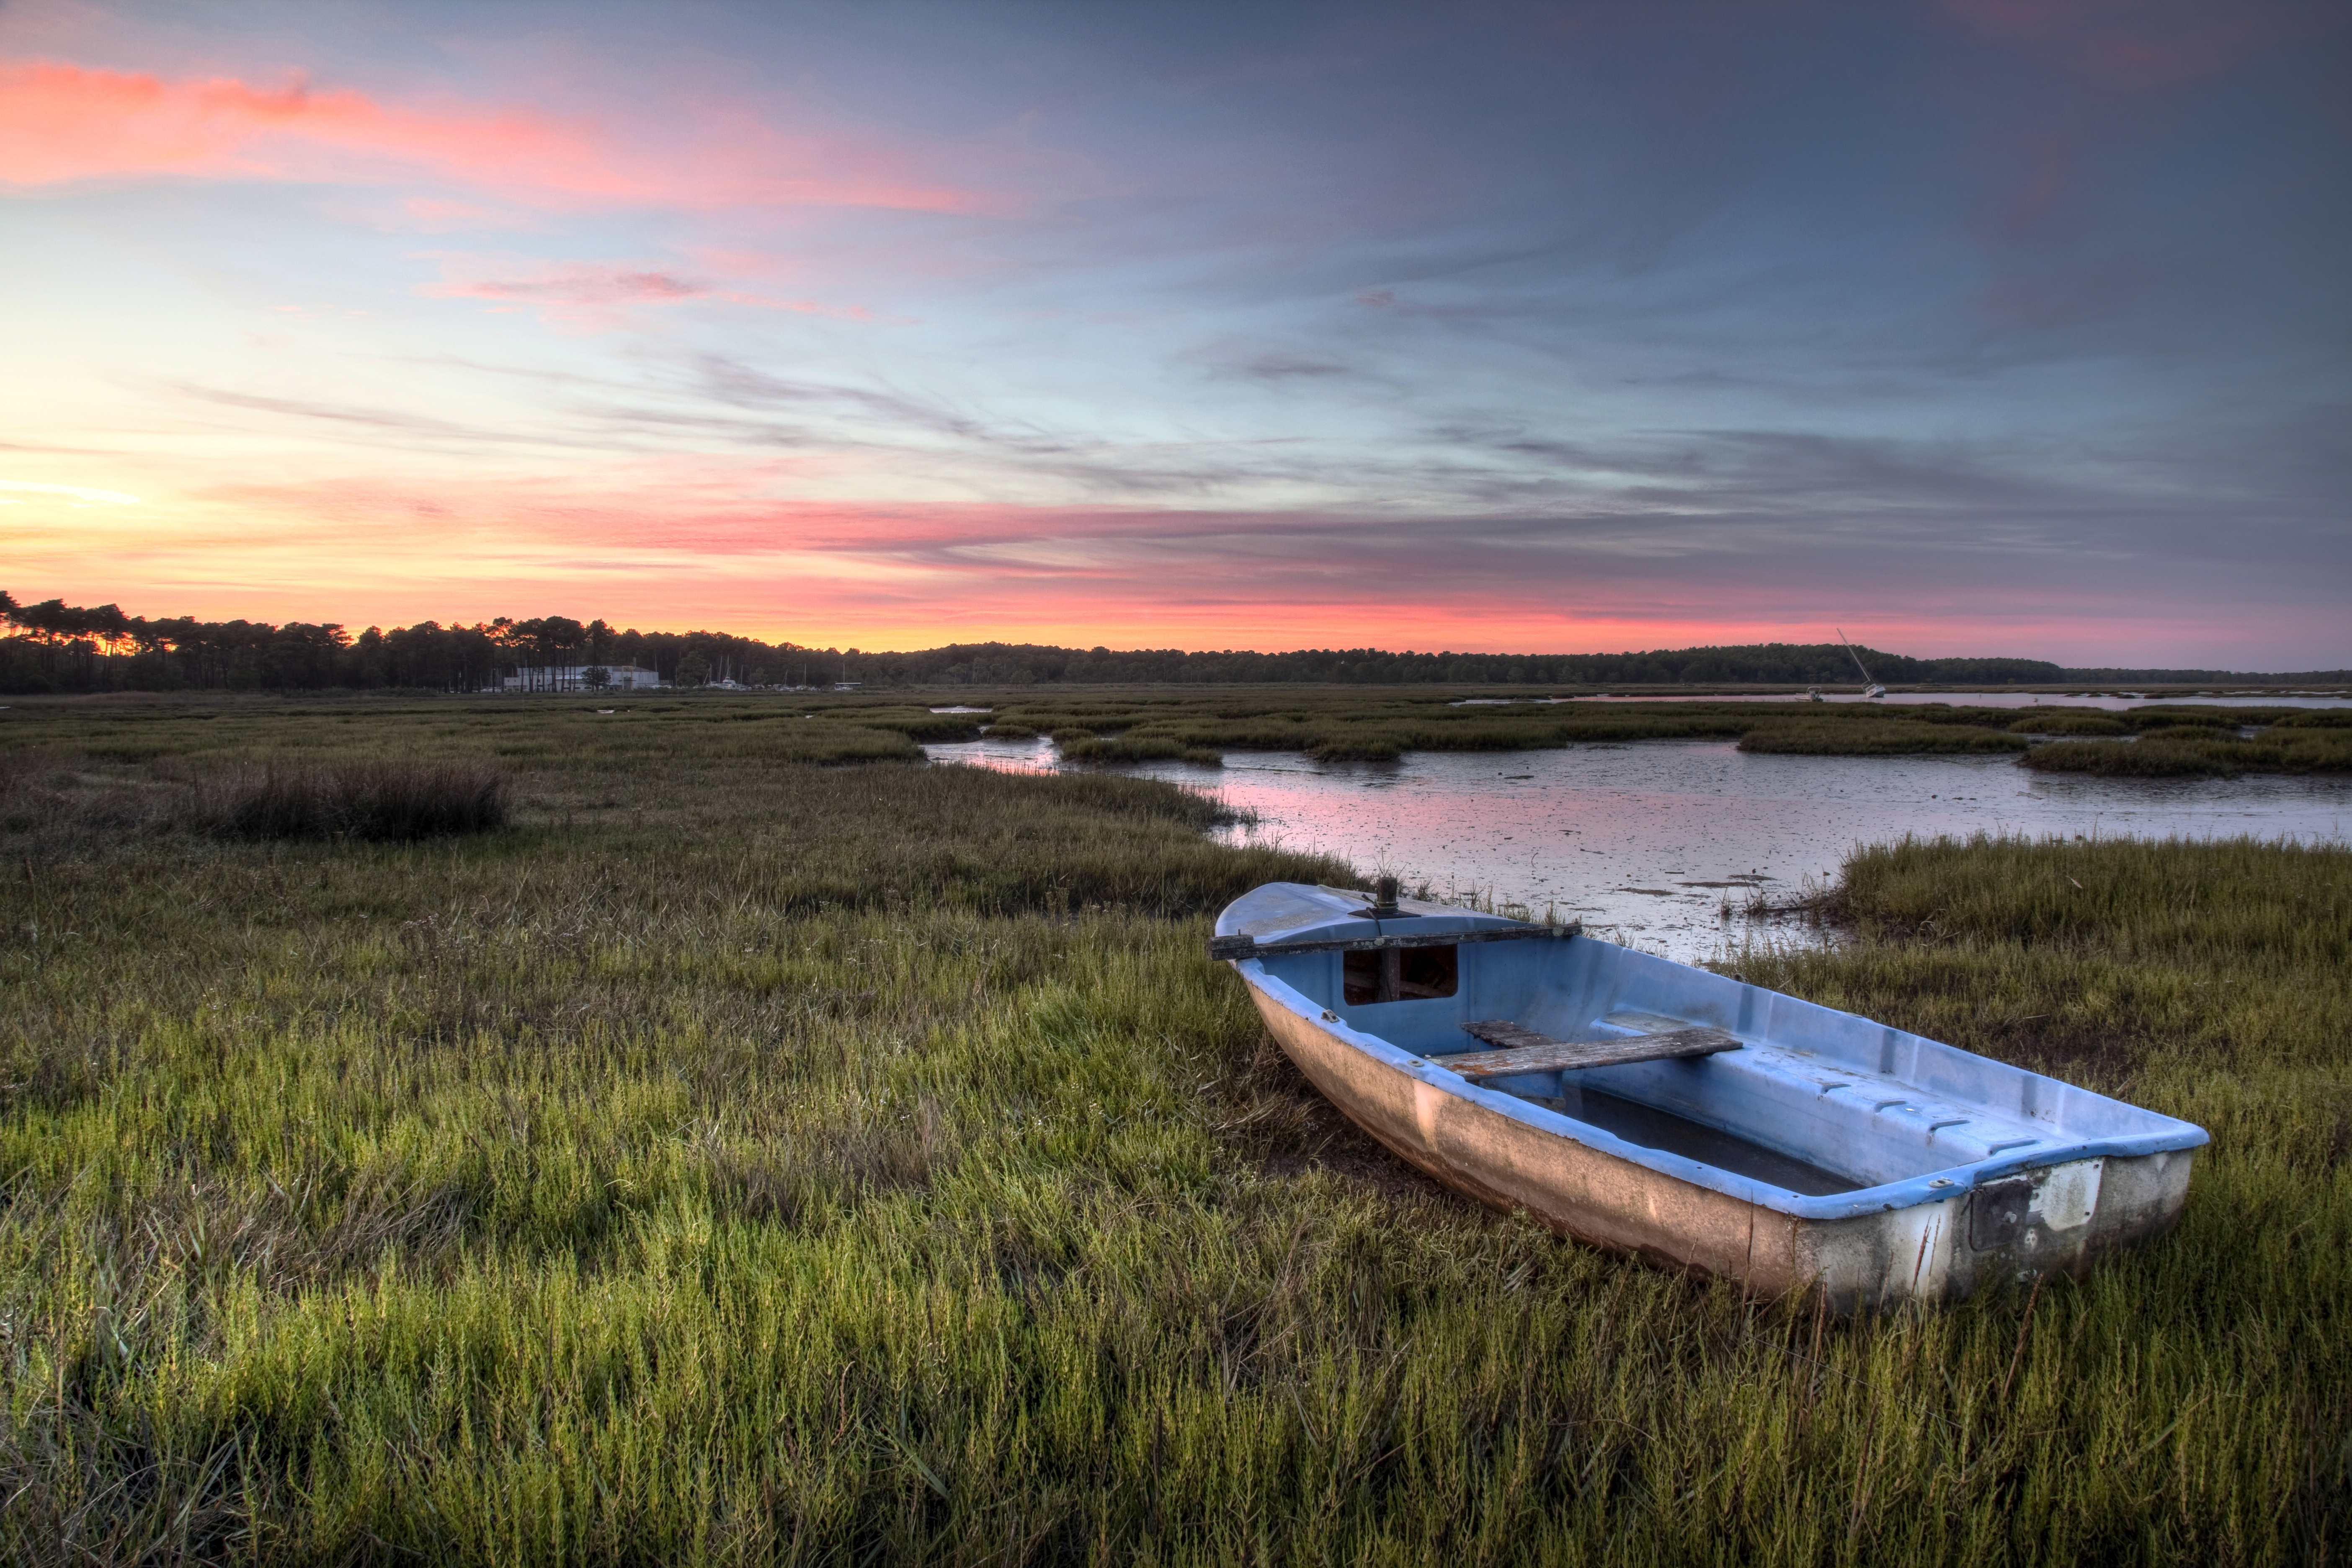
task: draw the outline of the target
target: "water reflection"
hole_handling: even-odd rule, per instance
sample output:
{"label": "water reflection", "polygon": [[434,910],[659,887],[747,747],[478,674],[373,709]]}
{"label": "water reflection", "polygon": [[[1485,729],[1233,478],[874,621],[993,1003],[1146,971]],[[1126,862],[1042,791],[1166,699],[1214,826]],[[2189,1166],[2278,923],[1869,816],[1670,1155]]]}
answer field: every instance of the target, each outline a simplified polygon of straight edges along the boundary
{"label": "water reflection", "polygon": [[[2311,778],[2154,781],[2054,777],[2019,768],[2008,756],[1848,758],[1746,754],[1727,742],[1647,741],[1509,753],[1412,753],[1396,764],[1319,764],[1297,753],[1230,753],[1223,770],[1167,763],[1120,769],[1211,790],[1261,818],[1232,835],[1337,855],[1365,871],[1388,870],[1445,897],[1480,896],[1582,919],[1601,935],[1685,960],[1706,956],[1747,923],[1721,917],[1724,904],[1797,894],[1807,879],[1826,880],[1853,845],[1903,837],[1997,832],[2117,837],[2248,835],[2343,842],[2352,823],[2352,780]],[[940,744],[925,748],[935,760],[1053,772],[1059,764],[1050,741]]]}

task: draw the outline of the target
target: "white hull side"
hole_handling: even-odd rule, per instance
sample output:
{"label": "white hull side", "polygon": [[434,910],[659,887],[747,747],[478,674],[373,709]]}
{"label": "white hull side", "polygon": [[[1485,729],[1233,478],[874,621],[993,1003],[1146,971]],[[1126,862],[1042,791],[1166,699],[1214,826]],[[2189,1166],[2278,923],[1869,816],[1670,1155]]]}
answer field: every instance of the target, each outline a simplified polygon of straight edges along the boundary
{"label": "white hull side", "polygon": [[1969,1193],[1848,1218],[1808,1219],[1654,1171],[1562,1134],[1574,1125],[1549,1116],[1516,1116],[1399,1070],[1286,1005],[1252,982],[1251,994],[1279,1047],[1334,1106],[1391,1151],[1450,1188],[1498,1209],[1523,1209],[1561,1234],[1681,1271],[1728,1278],[1762,1296],[1818,1292],[1840,1313],[1910,1300],[1959,1299],[2001,1280],[2051,1271],[2078,1272],[2111,1247],[2147,1238],[2170,1226],[2186,1200],[2190,1151],[2074,1161],[2032,1171],[2032,1200],[2013,1240],[1980,1250],[1969,1243]]}

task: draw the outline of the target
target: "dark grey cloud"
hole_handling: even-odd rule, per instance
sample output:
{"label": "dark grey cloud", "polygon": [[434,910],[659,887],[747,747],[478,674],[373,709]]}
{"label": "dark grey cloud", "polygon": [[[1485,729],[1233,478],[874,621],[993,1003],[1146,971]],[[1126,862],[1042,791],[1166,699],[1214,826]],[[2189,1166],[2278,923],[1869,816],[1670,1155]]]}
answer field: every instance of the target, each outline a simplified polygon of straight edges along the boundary
{"label": "dark grey cloud", "polygon": [[1214,374],[1270,384],[1302,380],[1344,376],[1356,374],[1350,366],[1334,358],[1277,350],[1265,350],[1224,356],[1202,356]]}

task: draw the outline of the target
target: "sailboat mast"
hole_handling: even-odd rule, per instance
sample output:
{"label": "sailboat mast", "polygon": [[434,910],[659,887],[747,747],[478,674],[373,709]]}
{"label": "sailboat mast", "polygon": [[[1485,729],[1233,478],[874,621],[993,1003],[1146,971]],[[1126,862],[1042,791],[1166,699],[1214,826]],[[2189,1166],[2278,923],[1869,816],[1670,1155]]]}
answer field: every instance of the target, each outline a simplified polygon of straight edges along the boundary
{"label": "sailboat mast", "polygon": [[1860,659],[1859,655],[1841,629],[1837,628],[1842,642],[1846,647],[1866,686],[1874,684],[1866,668]]}

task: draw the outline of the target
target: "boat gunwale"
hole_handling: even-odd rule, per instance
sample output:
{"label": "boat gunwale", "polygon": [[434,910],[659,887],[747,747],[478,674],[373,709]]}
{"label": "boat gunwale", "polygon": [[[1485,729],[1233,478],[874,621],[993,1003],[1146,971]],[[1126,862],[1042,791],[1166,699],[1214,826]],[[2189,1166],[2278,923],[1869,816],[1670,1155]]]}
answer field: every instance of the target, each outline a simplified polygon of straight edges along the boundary
{"label": "boat gunwale", "polygon": [[1798,1220],[1834,1222],[1948,1201],[1956,1194],[2025,1171],[2053,1168],[2099,1158],[2129,1158],[2201,1148],[2211,1141],[2203,1128],[2139,1107],[2128,1107],[2170,1125],[2145,1133],[2087,1139],[1970,1162],[1823,1197],[1804,1194],[1673,1152],[1643,1145],[1502,1090],[1481,1087],[1433,1060],[1351,1025],[1292,985],[1267,973],[1262,959],[1227,960],[1249,985],[1314,1027],[1393,1071],[1472,1104],[1605,1155]]}

